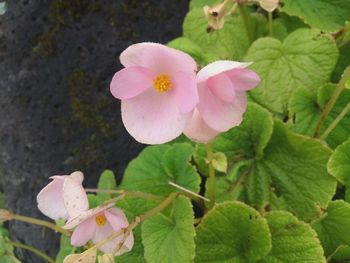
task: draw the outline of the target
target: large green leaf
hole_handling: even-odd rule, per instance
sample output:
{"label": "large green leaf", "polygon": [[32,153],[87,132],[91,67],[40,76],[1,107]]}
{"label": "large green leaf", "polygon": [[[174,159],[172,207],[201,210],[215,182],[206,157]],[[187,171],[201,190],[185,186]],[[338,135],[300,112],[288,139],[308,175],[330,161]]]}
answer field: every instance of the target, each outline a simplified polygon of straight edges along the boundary
{"label": "large green leaf", "polygon": [[243,23],[241,18],[237,16],[228,16],[223,28],[210,33],[207,32],[207,21],[204,15],[202,8],[195,8],[188,13],[184,21],[183,28],[183,32],[184,36],[192,40],[205,51],[206,59],[209,62],[220,59],[226,59],[241,60],[244,56],[249,46],[249,42],[245,31]]}
{"label": "large green leaf", "polygon": [[266,218],[272,235],[272,249],[267,257],[258,262],[261,263],[323,263],[327,262],[323,255],[323,250],[315,232],[309,225],[299,220],[294,216],[287,212],[275,211],[267,214]]}
{"label": "large green leaf", "polygon": [[346,181],[350,182],[350,140],[348,140],[336,148],[334,152],[329,160],[328,165],[327,165],[329,173],[336,177],[338,180],[344,184]]}
{"label": "large green leaf", "polygon": [[283,0],[284,5],[282,10],[290,15],[295,15],[306,21],[310,25],[325,31],[331,31],[331,32],[340,30],[350,18],[350,1],[346,0]]}
{"label": "large green leaf", "polygon": [[137,158],[130,162],[125,172],[120,188],[127,190],[139,191],[166,196],[177,189],[169,185],[169,181],[171,181],[194,192],[198,192],[199,190],[200,178],[195,169],[189,162],[192,156],[194,150],[191,144],[185,143],[179,143],[181,144],[168,145],[150,146],[144,149]]}
{"label": "large green leaf", "polygon": [[295,31],[286,38],[282,44],[279,40],[268,37],[259,39],[252,44],[245,59],[255,63],[250,67],[259,74],[262,80],[258,87],[252,90],[250,94],[255,101],[269,109],[277,113],[286,113],[288,102],[293,91],[299,87],[305,87],[309,90],[315,90],[327,81],[328,81],[338,58],[338,50],[332,37],[317,30],[313,29],[300,29]]}
{"label": "large green leaf", "polygon": [[195,232],[193,224],[194,224],[194,217],[191,202],[187,198],[179,196],[174,202],[169,215],[164,213],[158,214],[145,221],[142,226],[142,240],[145,250],[145,257],[148,263],[157,263],[161,262],[168,263],[188,263],[193,262],[195,254],[195,245],[194,240]]}
{"label": "large green leaf", "polygon": [[253,263],[267,255],[271,248],[271,238],[268,226],[266,220],[254,209],[240,202],[224,202],[214,207],[203,219],[197,228],[196,245],[196,255],[195,262],[202,263],[210,262],[211,263]]}
{"label": "large green leaf", "polygon": [[[318,141],[289,131],[281,122],[276,120],[273,134],[269,143],[264,152],[264,158],[255,163],[249,176],[254,178],[267,181],[271,180],[270,185],[272,191],[288,208],[291,211],[303,219],[308,220],[318,216],[322,208],[326,208],[335,193],[336,185],[336,180],[328,174],[326,166],[331,152],[331,150]],[[246,191],[254,191],[254,189],[248,189]],[[256,191],[257,196],[260,191]]]}
{"label": "large green leaf", "polygon": [[344,245],[350,245],[350,204],[347,203],[341,200],[338,200],[330,203],[324,215],[320,219],[313,223],[313,227],[317,232],[327,256],[333,253],[339,246]]}
{"label": "large green leaf", "polygon": [[194,58],[197,62],[201,63],[205,61],[204,54],[203,50],[197,44],[191,40],[185,37],[179,37],[167,43],[168,46],[182,51],[188,54]]}
{"label": "large green leaf", "polygon": [[[301,88],[295,91],[290,101],[289,110],[294,115],[294,119],[289,126],[292,130],[305,135],[312,136],[319,120],[323,109],[331,97],[335,89],[335,85],[327,84],[319,89],[317,92],[311,91]],[[347,114],[326,138],[327,143],[333,148],[349,138],[350,130],[350,114]],[[332,110],[325,120],[324,124],[320,131],[321,135],[331,123],[340,113],[350,100],[350,90],[344,90],[342,94],[338,99]]]}

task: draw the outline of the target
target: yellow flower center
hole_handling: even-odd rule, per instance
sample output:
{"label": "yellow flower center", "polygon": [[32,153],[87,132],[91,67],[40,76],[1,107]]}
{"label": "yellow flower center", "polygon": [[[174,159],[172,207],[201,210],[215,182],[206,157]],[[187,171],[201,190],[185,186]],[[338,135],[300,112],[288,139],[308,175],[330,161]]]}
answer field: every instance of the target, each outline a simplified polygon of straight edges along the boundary
{"label": "yellow flower center", "polygon": [[160,93],[166,92],[166,91],[170,90],[170,89],[172,85],[171,80],[169,76],[165,74],[159,74],[154,80],[154,85],[153,85],[155,90]]}
{"label": "yellow flower center", "polygon": [[107,220],[104,214],[100,214],[102,215],[97,215],[95,218],[95,219],[97,226],[101,227],[105,225]]}

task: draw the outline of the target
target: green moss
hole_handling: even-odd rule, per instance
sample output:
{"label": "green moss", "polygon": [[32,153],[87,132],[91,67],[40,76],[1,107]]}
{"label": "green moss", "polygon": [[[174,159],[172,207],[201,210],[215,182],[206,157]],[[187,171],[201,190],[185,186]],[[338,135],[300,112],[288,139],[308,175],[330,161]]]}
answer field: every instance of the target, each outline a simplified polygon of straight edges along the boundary
{"label": "green moss", "polygon": [[52,1],[48,15],[49,20],[48,25],[48,30],[36,37],[33,49],[32,50],[35,55],[38,55],[46,58],[56,54],[56,44],[59,38],[59,32],[62,27],[69,25],[77,21],[84,15],[89,12],[93,12],[100,9],[100,5],[92,3],[87,0],[56,0]]}

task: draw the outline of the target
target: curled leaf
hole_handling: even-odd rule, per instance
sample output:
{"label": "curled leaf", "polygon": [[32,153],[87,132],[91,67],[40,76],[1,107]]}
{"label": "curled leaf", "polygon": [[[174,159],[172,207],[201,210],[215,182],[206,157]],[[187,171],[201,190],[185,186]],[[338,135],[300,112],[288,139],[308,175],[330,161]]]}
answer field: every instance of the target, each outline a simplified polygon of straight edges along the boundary
{"label": "curled leaf", "polygon": [[64,259],[63,263],[74,263],[78,262],[83,263],[95,263],[96,259],[96,257],[97,249],[93,247],[80,254],[73,254],[69,255]]}

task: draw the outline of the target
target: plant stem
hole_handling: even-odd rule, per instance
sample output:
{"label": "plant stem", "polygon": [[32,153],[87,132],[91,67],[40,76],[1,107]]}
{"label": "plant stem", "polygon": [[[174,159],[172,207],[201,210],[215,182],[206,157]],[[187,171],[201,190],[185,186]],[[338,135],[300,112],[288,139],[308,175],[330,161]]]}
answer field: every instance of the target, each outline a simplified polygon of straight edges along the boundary
{"label": "plant stem", "polygon": [[326,118],[333,108],[338,98],[343,90],[344,90],[347,79],[350,78],[350,66],[348,66],[345,70],[343,74],[341,79],[337,85],[336,89],[333,94],[331,98],[326,105],[323,111],[315,129],[313,136],[314,138],[318,138],[319,136],[320,130]]}
{"label": "plant stem", "polygon": [[207,196],[209,197],[210,201],[208,206],[206,206],[210,209],[214,206],[215,202],[216,188],[216,183],[215,170],[212,163],[213,163],[213,154],[212,145],[213,144],[210,143],[206,144],[207,156],[208,168],[209,172],[208,177],[206,184],[207,188],[206,190],[208,194]]}
{"label": "plant stem", "polygon": [[240,12],[240,13],[242,17],[246,31],[248,38],[251,44],[253,41],[253,36],[252,31],[250,18],[249,18],[245,8],[244,4],[240,3],[238,4]]}
{"label": "plant stem", "polygon": [[269,31],[269,35],[272,36],[273,34],[273,21],[272,12],[268,12],[268,19]]}
{"label": "plant stem", "polygon": [[115,194],[133,197],[139,197],[148,200],[161,200],[164,199],[160,196],[155,195],[138,191],[134,191],[118,190],[106,189],[102,189],[86,188],[85,190],[86,192],[105,193]]}
{"label": "plant stem", "polygon": [[346,106],[336,118],[329,126],[326,130],[321,136],[320,139],[325,140],[330,133],[338,124],[343,118],[350,110],[350,101]]}
{"label": "plant stem", "polygon": [[177,188],[182,191],[181,194],[183,194],[190,198],[194,201],[197,202],[201,202],[199,201],[203,200],[207,202],[209,202],[211,201],[207,198],[189,190],[173,182],[169,181],[169,185],[174,186],[176,188]]}
{"label": "plant stem", "polygon": [[71,232],[60,227],[54,224],[47,221],[34,218],[16,214],[12,214],[12,220],[16,220],[28,223],[46,227],[47,228],[48,228],[65,235],[69,237],[71,236]]}
{"label": "plant stem", "polygon": [[20,248],[25,249],[32,252],[40,257],[44,259],[48,262],[53,263],[55,263],[54,259],[53,259],[49,256],[43,252],[31,246],[20,243],[15,242],[11,241],[5,241],[10,245]]}

